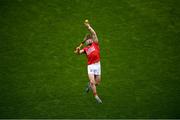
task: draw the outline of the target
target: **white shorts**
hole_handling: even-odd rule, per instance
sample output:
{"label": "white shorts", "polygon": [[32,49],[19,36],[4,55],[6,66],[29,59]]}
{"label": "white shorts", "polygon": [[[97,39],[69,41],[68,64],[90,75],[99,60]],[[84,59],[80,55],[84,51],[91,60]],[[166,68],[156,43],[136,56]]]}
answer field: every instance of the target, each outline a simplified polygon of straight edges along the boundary
{"label": "white shorts", "polygon": [[88,68],[88,74],[101,75],[101,67],[100,62],[99,62],[92,64],[88,65],[87,70]]}

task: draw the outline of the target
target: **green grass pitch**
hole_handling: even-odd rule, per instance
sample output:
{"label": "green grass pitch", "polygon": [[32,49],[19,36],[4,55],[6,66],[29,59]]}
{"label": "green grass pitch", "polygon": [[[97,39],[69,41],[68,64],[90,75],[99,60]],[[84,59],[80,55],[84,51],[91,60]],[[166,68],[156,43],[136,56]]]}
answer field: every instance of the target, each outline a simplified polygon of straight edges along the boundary
{"label": "green grass pitch", "polygon": [[[0,118],[108,118],[180,118],[180,64],[179,60],[180,54],[180,0],[0,0]],[[87,31],[83,25],[84,19],[89,19],[99,38],[101,51],[102,79],[101,85],[97,88],[99,94],[103,101],[103,104],[97,104],[91,93],[85,95],[84,88],[88,81],[86,66],[86,55],[78,56],[73,54],[73,50],[82,40]]]}

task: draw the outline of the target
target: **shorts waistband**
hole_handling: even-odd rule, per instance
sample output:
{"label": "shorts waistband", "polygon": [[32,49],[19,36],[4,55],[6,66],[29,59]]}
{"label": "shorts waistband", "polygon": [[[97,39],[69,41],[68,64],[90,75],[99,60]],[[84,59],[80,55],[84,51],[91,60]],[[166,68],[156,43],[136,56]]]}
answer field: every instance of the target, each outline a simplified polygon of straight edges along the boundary
{"label": "shorts waistband", "polygon": [[96,62],[88,65],[100,64],[100,61]]}

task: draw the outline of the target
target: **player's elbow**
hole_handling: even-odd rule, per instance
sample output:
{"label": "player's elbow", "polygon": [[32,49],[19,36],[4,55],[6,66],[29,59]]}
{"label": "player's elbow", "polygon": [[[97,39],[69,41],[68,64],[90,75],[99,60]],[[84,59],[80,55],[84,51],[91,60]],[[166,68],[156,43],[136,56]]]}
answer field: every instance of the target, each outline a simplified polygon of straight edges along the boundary
{"label": "player's elbow", "polygon": [[94,31],[91,32],[93,36],[96,36],[96,32]]}

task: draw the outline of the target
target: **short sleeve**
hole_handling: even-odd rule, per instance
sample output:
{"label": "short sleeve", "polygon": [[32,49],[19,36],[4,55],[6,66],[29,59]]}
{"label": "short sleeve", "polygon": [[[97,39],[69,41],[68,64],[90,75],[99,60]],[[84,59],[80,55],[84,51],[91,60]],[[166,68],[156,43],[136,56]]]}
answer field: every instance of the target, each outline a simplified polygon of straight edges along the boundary
{"label": "short sleeve", "polygon": [[86,54],[87,48],[88,47],[84,47],[83,49]]}
{"label": "short sleeve", "polygon": [[97,42],[93,42],[94,45],[99,46],[99,43]]}

